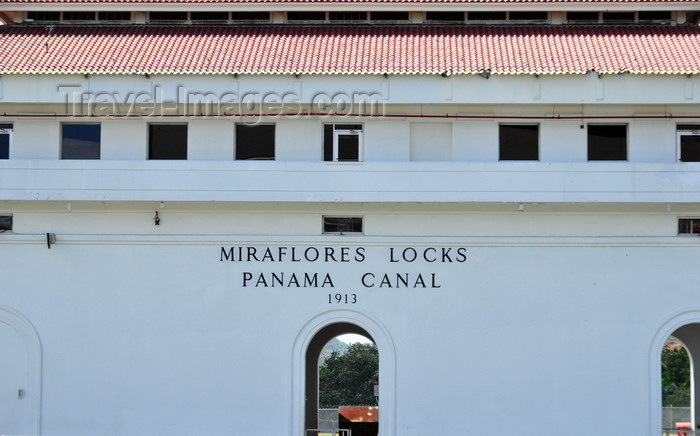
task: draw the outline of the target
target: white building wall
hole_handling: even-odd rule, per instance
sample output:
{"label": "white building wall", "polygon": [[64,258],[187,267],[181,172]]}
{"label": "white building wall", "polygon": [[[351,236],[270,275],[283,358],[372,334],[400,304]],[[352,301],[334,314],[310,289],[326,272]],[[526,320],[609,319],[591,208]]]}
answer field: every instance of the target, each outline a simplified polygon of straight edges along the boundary
{"label": "white building wall", "polygon": [[452,123],[426,123],[410,122],[410,161],[452,161],[452,132],[453,128]]}
{"label": "white building wall", "polygon": [[498,161],[498,125],[493,121],[455,121],[453,125],[453,160],[465,162],[494,162]]}
{"label": "white building wall", "polygon": [[146,124],[141,120],[100,119],[101,129],[101,160],[144,160],[148,159],[148,129]]}
{"label": "white building wall", "polygon": [[364,160],[380,162],[384,161],[393,162],[405,162],[410,160],[410,124],[405,121],[379,121],[371,120],[363,124],[364,142]]}
{"label": "white building wall", "polygon": [[673,162],[678,161],[678,146],[676,138],[676,123],[667,123],[662,120],[638,120],[629,124],[628,134],[629,146],[629,160],[632,162]]}
{"label": "white building wall", "polygon": [[296,161],[317,162],[323,160],[323,131],[318,120],[281,119],[276,121],[276,160],[283,161]]}
{"label": "white building wall", "polygon": [[233,160],[235,155],[234,148],[234,126],[229,122],[223,122],[216,120],[190,120],[188,124],[188,160]]}
{"label": "white building wall", "polygon": [[[0,234],[0,246],[4,250],[1,310],[20,314],[31,322],[41,342],[41,387],[27,387],[27,399],[41,395],[41,434],[80,436],[127,434],[298,436],[293,368],[303,365],[293,347],[319,314],[353,311],[380,325],[394,349],[380,349],[381,371],[395,376],[395,393],[380,385],[393,413],[382,416],[383,436],[451,435],[464,429],[474,434],[656,435],[659,349],[653,348],[660,329],[679,312],[696,310],[698,238],[677,236],[677,218],[700,215],[700,182],[694,165],[676,162],[676,126],[682,119],[641,120],[634,115],[698,115],[700,77],[582,76],[405,77],[224,77],[3,76],[2,104],[15,128],[11,159],[0,163],[0,210],[14,216],[13,231]],[[148,116],[159,94],[167,113],[182,94],[188,103],[198,96],[232,99],[232,114],[252,101],[252,114],[267,113],[279,95],[317,104],[359,94],[380,96],[389,117],[345,118],[321,105],[302,107],[314,116],[259,118],[276,124],[276,161],[234,162],[235,123],[256,119]],[[89,119],[53,116],[71,113],[75,89],[104,99],[109,93],[140,118],[97,118],[102,126],[102,161],[59,161],[61,122]],[[221,246],[365,248],[367,260],[346,262],[221,262]],[[625,117],[608,122],[629,124],[629,162],[587,162],[586,126],[600,116]],[[330,165],[322,161],[324,122],[363,123],[365,163]],[[537,122],[540,126],[540,162],[498,162],[498,124],[504,122]],[[188,122],[188,161],[147,161],[149,122]],[[317,272],[333,276],[333,287],[266,286],[251,278],[276,273]],[[408,249],[466,249],[465,262],[395,261],[393,255]],[[323,215],[363,216],[364,235],[322,235]],[[380,287],[382,274],[424,275],[429,286]],[[357,303],[336,305],[331,297],[336,293],[357,295]],[[509,117],[575,116],[570,120],[515,120]],[[56,233],[56,243],[47,248],[46,233]],[[110,116],[105,105],[91,109]],[[40,112],[47,118],[23,118]]]}
{"label": "white building wall", "polygon": [[11,148],[11,159],[59,159],[60,155],[60,123],[53,119],[36,119],[30,118],[14,121],[14,126],[13,139],[14,143]]}
{"label": "white building wall", "polygon": [[540,161],[545,162],[584,162],[588,160],[587,153],[587,132],[586,125],[580,120],[565,121],[542,121],[540,124]]}
{"label": "white building wall", "polygon": [[[290,347],[306,321],[337,306],[328,304],[328,292],[356,292],[359,302],[350,308],[380,321],[393,340],[396,357],[396,410],[394,434],[419,436],[436,432],[447,434],[459,427],[486,434],[496,426],[534,435],[565,428],[568,435],[647,433],[650,399],[649,346],[658,328],[694,297],[694,253],[698,248],[695,240],[672,238],[590,238],[574,241],[556,238],[515,241],[511,238],[422,238],[426,232],[406,237],[384,238],[338,237],[216,237],[207,240],[186,238],[60,237],[53,247],[20,235],[13,238],[13,255],[4,262],[11,274],[4,283],[3,304],[27,316],[39,333],[45,358],[42,424],[44,434],[201,434],[297,435],[289,429],[291,370],[294,359]],[[237,245],[366,247],[367,261],[360,264],[221,263],[220,246]],[[243,272],[320,271],[332,274],[337,287],[315,289],[242,287]],[[467,247],[467,261],[460,264],[390,263],[389,248]],[[437,275],[440,289],[363,288],[358,278],[366,272],[381,273],[407,272]],[[41,274],[31,273],[41,264]]]}

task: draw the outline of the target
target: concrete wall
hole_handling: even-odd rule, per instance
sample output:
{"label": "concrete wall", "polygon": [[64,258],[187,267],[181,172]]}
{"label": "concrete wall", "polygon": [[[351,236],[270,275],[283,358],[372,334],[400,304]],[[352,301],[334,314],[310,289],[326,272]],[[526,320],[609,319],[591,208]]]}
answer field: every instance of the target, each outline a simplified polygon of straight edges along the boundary
{"label": "concrete wall", "polygon": [[[58,233],[56,243],[49,250],[38,229],[62,229],[53,215],[35,216],[31,234],[0,234],[4,253],[2,306],[28,318],[40,338],[43,352],[41,424],[43,433],[59,435],[244,434],[252,436],[301,435],[292,425],[294,365],[301,364],[292,347],[307,324],[321,314],[341,310],[356,312],[375,320],[392,340],[393,349],[380,348],[380,380],[394,374],[393,392],[381,391],[379,407],[393,407],[394,415],[383,416],[386,435],[452,434],[459,428],[486,435],[496,426],[535,436],[565,427],[567,435],[614,434],[655,434],[647,420],[656,401],[652,389],[661,349],[649,354],[652,342],[666,321],[695,302],[697,239],[672,236],[640,237],[485,237],[431,236],[440,226],[428,217],[410,227],[402,221],[383,221],[375,232],[402,236],[275,236],[275,226],[264,234],[224,236],[232,230],[221,222],[210,225],[214,235],[168,235],[174,226],[188,225],[166,212],[161,235],[148,216],[142,216],[154,232],[110,236],[94,227],[99,220],[119,228],[118,215],[93,216],[85,236]],[[347,247],[352,251],[364,246],[363,262],[221,261],[221,246],[268,247]],[[333,287],[263,286],[257,277],[274,273],[330,273]],[[392,281],[396,273],[423,276],[428,286],[391,287],[381,284],[383,273]],[[329,294],[356,294],[356,304],[329,304]],[[412,263],[400,259],[406,248],[432,251]],[[595,223],[601,234],[619,218],[609,216]],[[517,227],[518,217],[503,217],[502,229]],[[280,221],[277,215],[277,229],[293,227],[304,220]],[[455,252],[464,247],[467,260],[458,263]],[[451,247],[451,262],[439,254]],[[571,218],[585,227],[587,216]],[[547,217],[541,217],[539,228],[547,227]],[[453,224],[471,217],[453,216]],[[18,215],[18,232],[25,217]],[[246,283],[245,272],[256,278]]]}

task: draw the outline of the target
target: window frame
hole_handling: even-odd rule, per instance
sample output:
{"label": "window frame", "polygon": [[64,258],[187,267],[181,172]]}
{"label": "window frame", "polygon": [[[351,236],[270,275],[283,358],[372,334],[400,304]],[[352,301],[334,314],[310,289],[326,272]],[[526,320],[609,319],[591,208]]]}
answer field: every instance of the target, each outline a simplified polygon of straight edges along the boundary
{"label": "window frame", "polygon": [[[147,123],[147,143],[148,147],[147,152],[147,160],[152,160],[156,161],[160,160],[165,161],[180,161],[189,159],[189,143],[188,139],[189,129],[188,123],[175,123],[156,122],[152,123]],[[172,159],[173,158],[152,158],[152,132],[151,130],[152,126],[185,126],[185,157]]]}
{"label": "window frame", "polygon": [[[541,137],[540,132],[540,123],[499,123],[498,126],[499,131],[498,140],[498,157],[499,162],[515,162],[519,161],[526,162],[539,162],[540,160]],[[502,135],[501,128],[504,127],[513,127],[513,126],[517,127],[521,126],[532,126],[536,127],[537,138],[535,146],[536,146],[536,156],[534,159],[530,158],[526,159],[503,158],[503,150]]]}
{"label": "window frame", "polygon": [[[586,125],[587,149],[587,162],[629,162],[629,157],[630,153],[629,146],[629,123],[590,123]],[[590,128],[591,126],[598,127],[612,126],[623,127],[625,128],[625,138],[624,159],[614,159],[610,158],[602,159],[591,159],[591,143],[590,141],[591,137]]]}
{"label": "window frame", "polygon": [[7,158],[0,158],[0,160],[9,160],[11,156],[13,147],[13,140],[14,126],[11,124],[0,124],[0,135],[8,135],[8,143]]}
{"label": "window frame", "polygon": [[[234,126],[234,160],[239,161],[276,161],[277,143],[276,145],[277,137],[277,129],[275,123],[264,123],[254,124],[236,123]],[[258,127],[259,126],[265,126],[272,127],[272,158],[239,158],[239,140],[238,131],[239,127],[250,128]]]}
{"label": "window frame", "polygon": [[696,129],[682,127],[677,128],[676,136],[677,138],[677,161],[685,163],[699,163],[700,159],[698,160],[690,160],[688,161],[682,160],[682,136],[696,136],[700,137],[700,125],[698,125]]}
{"label": "window frame", "polygon": [[[364,161],[364,125],[359,124],[328,123],[330,124],[324,124],[324,145],[323,158],[325,162],[338,163],[356,163]],[[339,160],[339,154],[340,146],[339,141],[340,136],[357,136],[357,160]],[[326,142],[326,126],[331,126],[333,138],[332,139],[332,153],[330,160],[326,154],[325,144]],[[359,128],[351,128],[348,126],[359,126]],[[340,126],[343,127],[347,126],[347,128],[336,128]]]}
{"label": "window frame", "polygon": [[[102,143],[101,128],[101,123],[75,123],[70,122],[66,123],[61,123],[61,131],[59,157],[60,160],[101,160],[101,147]],[[97,143],[97,157],[65,157],[64,146],[65,137],[64,134],[64,130],[65,126],[99,126],[99,135]]]}
{"label": "window frame", "polygon": [[[678,217],[678,236],[696,236],[694,237],[700,236],[700,231],[696,232],[694,230],[695,227],[700,227],[700,217]],[[681,231],[683,222],[687,222],[688,231],[684,232]]]}
{"label": "window frame", "polygon": [[[351,216],[329,215],[323,215],[321,220],[322,228],[322,234],[327,235],[363,235],[365,230],[364,223],[364,216]],[[326,230],[326,219],[336,219],[359,220],[360,229],[358,230],[345,231],[337,229],[331,230]]]}

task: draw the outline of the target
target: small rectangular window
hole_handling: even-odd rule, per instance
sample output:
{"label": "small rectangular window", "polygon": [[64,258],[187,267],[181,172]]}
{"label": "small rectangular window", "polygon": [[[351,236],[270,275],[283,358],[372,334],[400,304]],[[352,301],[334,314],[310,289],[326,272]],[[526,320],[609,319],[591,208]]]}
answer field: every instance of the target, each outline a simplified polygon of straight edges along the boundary
{"label": "small rectangular window", "polygon": [[96,12],[74,11],[64,11],[63,14],[63,20],[68,21],[92,21],[96,19]]}
{"label": "small rectangular window", "polygon": [[509,16],[510,20],[519,21],[545,21],[549,18],[547,12],[535,11],[523,11],[521,12],[510,12]]}
{"label": "small rectangular window", "polygon": [[228,12],[191,12],[191,21],[207,21],[209,22],[213,21],[220,22],[224,22],[228,21],[229,16]]}
{"label": "small rectangular window", "polygon": [[154,160],[187,160],[187,125],[175,124],[151,124],[149,127],[149,159]]}
{"label": "small rectangular window", "polygon": [[539,125],[499,125],[499,160],[539,160]]}
{"label": "small rectangular window", "polygon": [[599,12],[566,12],[567,22],[598,22],[599,18]]}
{"label": "small rectangular window", "polygon": [[678,220],[678,234],[700,234],[700,218],[682,218]]}
{"label": "small rectangular window", "polygon": [[270,21],[270,12],[231,12],[231,19],[234,21]]}
{"label": "small rectangular window", "polygon": [[347,11],[339,11],[337,12],[329,12],[329,21],[367,21],[367,12]]}
{"label": "small rectangular window", "polygon": [[462,22],[465,20],[465,16],[464,12],[458,12],[450,11],[442,12],[435,11],[431,12],[426,12],[426,20],[429,21],[454,22]]}
{"label": "small rectangular window", "polygon": [[630,23],[634,22],[635,18],[635,12],[603,12],[603,22],[626,22]]}
{"label": "small rectangular window", "polygon": [[187,12],[182,12],[168,11],[166,12],[150,12],[149,17],[149,21],[186,21],[188,17],[187,16]]}
{"label": "small rectangular window", "polygon": [[10,151],[12,144],[13,126],[9,124],[0,124],[0,159],[9,159]]}
{"label": "small rectangular window", "polygon": [[606,160],[615,161],[623,161],[627,160],[627,125],[588,125],[588,161]]}
{"label": "small rectangular window", "polygon": [[236,124],[236,160],[275,160],[275,125],[256,125]]}
{"label": "small rectangular window", "polygon": [[371,20],[378,21],[408,21],[409,17],[408,12],[401,12],[398,11],[394,12],[371,12]]}
{"label": "small rectangular window", "polygon": [[98,20],[103,21],[129,21],[131,18],[131,12],[109,11],[102,11],[98,13]]}
{"label": "small rectangular window", "polygon": [[12,229],[13,221],[13,217],[10,215],[0,215],[0,233],[7,231],[11,231]]}
{"label": "small rectangular window", "polygon": [[306,11],[301,11],[297,12],[287,12],[287,21],[325,21],[326,17],[326,12]]}
{"label": "small rectangular window", "polygon": [[101,126],[98,124],[62,124],[61,152],[61,159],[100,159]]}
{"label": "small rectangular window", "polygon": [[468,20],[473,21],[506,21],[506,12],[468,12]]}
{"label": "small rectangular window", "polygon": [[324,160],[335,162],[357,162],[363,159],[362,141],[363,133],[361,124],[351,124],[347,125],[337,124],[335,125],[329,124],[324,126]]}
{"label": "small rectangular window", "polygon": [[341,234],[348,233],[361,233],[363,230],[363,219],[360,217],[333,217],[323,216],[323,233],[337,233]]}
{"label": "small rectangular window", "polygon": [[678,152],[679,160],[683,162],[700,162],[700,125],[679,125],[677,130],[678,142]]}
{"label": "small rectangular window", "polygon": [[638,14],[638,18],[640,22],[649,22],[670,21],[671,19],[671,11],[639,11]]}
{"label": "small rectangular window", "polygon": [[39,22],[50,21],[60,21],[60,12],[38,11],[30,11],[27,15],[28,19]]}

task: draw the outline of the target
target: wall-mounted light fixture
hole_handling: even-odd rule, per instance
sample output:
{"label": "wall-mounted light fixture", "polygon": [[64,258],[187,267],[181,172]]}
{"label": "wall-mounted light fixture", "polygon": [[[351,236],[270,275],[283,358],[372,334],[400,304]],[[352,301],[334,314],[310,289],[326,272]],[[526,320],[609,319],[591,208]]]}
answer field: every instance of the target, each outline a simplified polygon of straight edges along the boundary
{"label": "wall-mounted light fixture", "polygon": [[447,78],[451,77],[453,73],[452,72],[451,70],[446,70],[442,72],[441,75],[443,78]]}
{"label": "wall-mounted light fixture", "polygon": [[51,246],[56,243],[56,237],[55,233],[46,233],[46,237],[47,245],[48,249],[51,249]]}
{"label": "wall-mounted light fixture", "polygon": [[155,211],[154,224],[157,226],[161,225],[160,224],[160,219],[158,211]]}
{"label": "wall-mounted light fixture", "polygon": [[479,71],[479,75],[484,78],[487,79],[489,78],[491,74],[491,70],[489,69],[483,69]]}

